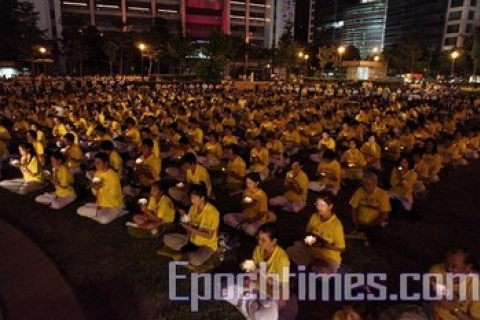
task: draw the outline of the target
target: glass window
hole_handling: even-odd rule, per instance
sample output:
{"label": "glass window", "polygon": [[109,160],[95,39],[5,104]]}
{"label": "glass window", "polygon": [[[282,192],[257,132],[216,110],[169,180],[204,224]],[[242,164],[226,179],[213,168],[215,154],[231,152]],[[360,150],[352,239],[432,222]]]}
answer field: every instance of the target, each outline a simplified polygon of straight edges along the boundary
{"label": "glass window", "polygon": [[470,6],[476,6],[477,4],[477,0],[470,0]]}
{"label": "glass window", "polygon": [[469,20],[473,20],[475,17],[475,11],[469,11],[468,18]]}
{"label": "glass window", "polygon": [[458,24],[454,24],[456,25],[448,25],[447,28],[447,33],[458,33],[460,28],[460,25]]}
{"label": "glass window", "polygon": [[473,33],[474,29],[473,31],[473,26],[472,24],[468,24],[467,23],[465,32],[468,33]]}
{"label": "glass window", "polygon": [[462,11],[452,11],[454,12],[450,12],[448,18],[449,21],[460,20],[462,16]]}
{"label": "glass window", "polygon": [[464,0],[451,0],[451,4],[450,6],[451,8],[460,7],[464,5]]}
{"label": "glass window", "polygon": [[455,37],[448,37],[450,38],[445,38],[444,45],[449,46],[456,46],[457,38]]}

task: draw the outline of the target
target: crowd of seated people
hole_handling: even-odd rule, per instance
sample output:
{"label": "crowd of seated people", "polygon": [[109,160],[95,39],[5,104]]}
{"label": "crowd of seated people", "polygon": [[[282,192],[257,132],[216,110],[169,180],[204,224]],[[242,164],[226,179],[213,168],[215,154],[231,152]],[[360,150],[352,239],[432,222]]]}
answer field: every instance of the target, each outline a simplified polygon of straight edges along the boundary
{"label": "crowd of seated people", "polygon": [[[136,228],[154,236],[162,236],[166,247],[176,252],[172,257],[196,266],[206,263],[217,251],[220,223],[258,238],[259,246],[253,254],[255,260],[267,261],[271,255],[281,255],[286,262],[306,266],[315,272],[336,273],[341,266],[346,238],[361,240],[367,246],[374,245],[383,235],[391,210],[411,211],[415,203],[427,193],[430,185],[440,181],[442,171],[452,172],[477,158],[480,147],[480,129],[469,125],[469,119],[478,106],[478,101],[461,96],[451,89],[430,87],[413,91],[407,87],[383,88],[367,83],[359,89],[336,84],[295,86],[279,83],[253,90],[237,90],[229,85],[153,85],[129,84],[126,79],[92,77],[88,78],[56,78],[32,81],[26,78],[0,81],[0,167],[2,174],[9,170],[8,179],[0,181],[0,187],[21,195],[54,189],[37,196],[36,202],[58,209],[77,204],[77,214],[105,225],[135,209],[128,228]],[[315,198],[316,211],[312,214],[302,238],[286,250],[276,249],[278,236],[272,229],[279,213],[310,214],[307,203],[309,195]],[[349,203],[354,230],[345,235],[342,222],[333,211],[334,198],[348,185],[357,188]],[[232,196],[241,195],[242,213],[219,212],[214,203],[231,199],[217,199],[216,192],[221,190]],[[77,197],[78,183],[83,180],[95,201],[84,203]],[[270,194],[266,186],[273,180],[283,180],[282,194]],[[174,221],[180,221],[183,232],[167,232]],[[307,165],[317,168],[312,176],[304,170]],[[379,176],[385,174],[389,177],[385,183],[380,183]]]}

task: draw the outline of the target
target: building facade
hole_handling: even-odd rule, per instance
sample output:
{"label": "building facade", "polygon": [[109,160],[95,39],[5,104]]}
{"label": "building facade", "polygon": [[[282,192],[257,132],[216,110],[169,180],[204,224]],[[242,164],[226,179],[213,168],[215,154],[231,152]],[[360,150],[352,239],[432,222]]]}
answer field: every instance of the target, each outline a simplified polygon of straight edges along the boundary
{"label": "building facade", "polygon": [[373,55],[375,52],[379,52],[383,49],[384,41],[386,16],[387,4],[387,0],[362,0],[345,8],[342,16],[344,23],[342,34],[342,44],[353,45],[359,49],[362,58],[366,58]]}
{"label": "building facade", "polygon": [[315,46],[319,45],[323,46],[325,45],[340,44],[344,24],[343,15],[343,11],[346,4],[346,0],[312,0],[312,21],[313,29],[311,35],[311,43]]}
{"label": "building facade", "polygon": [[[40,27],[51,30],[48,32],[61,35],[62,22],[66,28],[70,21],[80,21],[83,26],[94,26],[103,32],[140,32],[149,30],[156,18],[163,18],[171,34],[182,34],[193,39],[205,39],[213,29],[220,30],[225,33],[240,35],[246,42],[265,47],[271,47],[275,45],[283,32],[288,21],[294,22],[295,12],[295,0],[289,0],[59,0],[32,0],[39,3],[37,9],[47,23]],[[53,9],[55,15],[55,19],[48,18]]]}
{"label": "building facade", "polygon": [[441,48],[445,25],[445,18],[447,6],[449,0],[392,0],[388,2],[387,18],[386,24],[384,45],[387,47],[396,44],[414,40],[425,46],[432,48]]}
{"label": "building facade", "polygon": [[465,43],[466,38],[470,36],[474,31],[476,27],[480,25],[480,1],[474,0],[449,0],[442,44],[442,50],[450,50],[456,47],[463,47]]}

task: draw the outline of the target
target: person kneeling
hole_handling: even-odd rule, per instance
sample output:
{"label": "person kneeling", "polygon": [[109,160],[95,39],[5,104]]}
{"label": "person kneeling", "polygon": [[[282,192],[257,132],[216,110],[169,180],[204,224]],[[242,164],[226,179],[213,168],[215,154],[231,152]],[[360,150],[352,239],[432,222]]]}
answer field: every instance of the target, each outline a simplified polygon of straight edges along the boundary
{"label": "person kneeling", "polygon": [[45,179],[51,183],[55,188],[55,193],[45,193],[36,197],[35,202],[50,206],[53,209],[61,209],[76,200],[76,195],[73,186],[74,179],[71,172],[65,164],[65,159],[61,153],[57,152],[51,156],[51,162],[53,167],[51,175],[47,175],[45,171]]}
{"label": "person kneeling", "polygon": [[97,153],[94,162],[97,170],[92,180],[92,192],[95,197],[96,195],[96,202],[92,203],[87,203],[83,206],[77,209],[77,213],[81,216],[90,218],[102,224],[107,224],[114,220],[125,213],[124,208],[123,195],[121,189],[120,180],[116,172],[109,167],[109,156],[104,153]]}
{"label": "person kneeling", "polygon": [[153,235],[162,234],[168,226],[172,224],[175,218],[175,208],[171,199],[165,193],[165,188],[161,181],[156,181],[151,187],[150,196],[150,200],[142,199],[139,201],[142,214],[137,214],[133,216],[133,223],[127,223],[127,226],[131,226],[151,233]]}
{"label": "person kneeling", "polygon": [[324,273],[335,273],[339,269],[341,262],[341,254],[345,249],[345,238],[342,224],[333,211],[333,195],[328,192],[323,192],[317,196],[316,203],[317,212],[312,215],[306,229],[306,237],[301,241],[295,242],[294,246],[288,248],[287,250],[290,260],[299,265],[303,265],[315,272]]}
{"label": "person kneeling", "polygon": [[191,201],[192,205],[189,210],[188,214],[184,211],[180,209],[182,226],[187,232],[187,234],[171,233],[165,235],[163,240],[166,247],[178,251],[173,260],[182,261],[188,261],[190,265],[195,266],[203,265],[216,252],[218,244],[218,232],[220,216],[219,212],[212,204],[207,201],[207,189],[203,183],[199,185],[194,185],[191,189]]}

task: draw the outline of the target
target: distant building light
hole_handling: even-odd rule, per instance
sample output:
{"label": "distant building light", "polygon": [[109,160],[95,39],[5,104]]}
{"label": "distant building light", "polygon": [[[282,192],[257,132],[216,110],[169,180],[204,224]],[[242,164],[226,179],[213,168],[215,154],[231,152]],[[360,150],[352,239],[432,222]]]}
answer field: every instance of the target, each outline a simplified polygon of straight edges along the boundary
{"label": "distant building light", "polygon": [[98,7],[96,8],[106,8],[115,9],[119,9],[119,6],[118,5],[114,5],[100,4],[95,5]]}
{"label": "distant building light", "polygon": [[149,12],[150,10],[149,8],[135,7],[128,7],[128,10],[136,11]]}
{"label": "distant building light", "polygon": [[64,1],[63,4],[69,6],[73,6],[86,7],[89,6],[85,3],[76,2],[72,2]]}
{"label": "distant building light", "polygon": [[171,13],[172,13],[176,14],[177,12],[176,10],[164,9],[158,9],[158,12]]}

